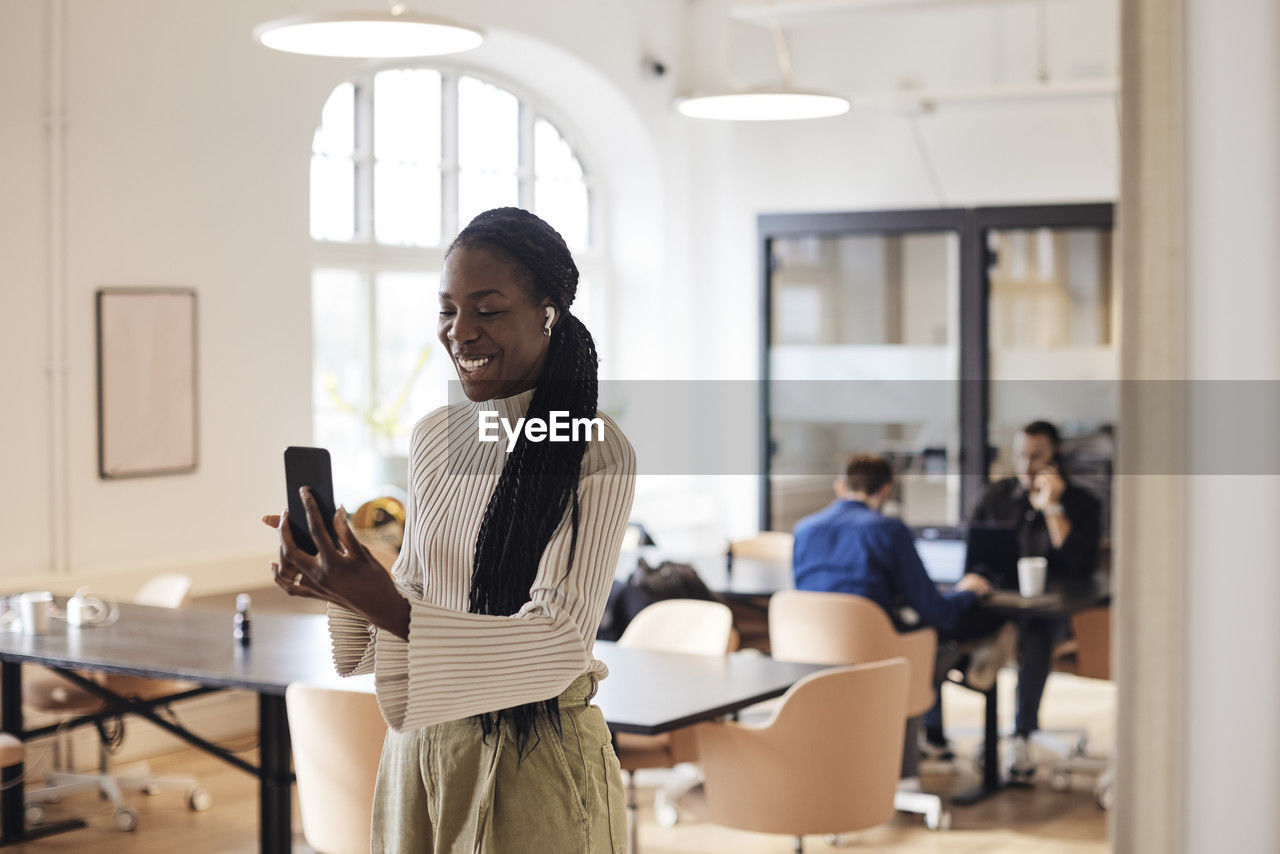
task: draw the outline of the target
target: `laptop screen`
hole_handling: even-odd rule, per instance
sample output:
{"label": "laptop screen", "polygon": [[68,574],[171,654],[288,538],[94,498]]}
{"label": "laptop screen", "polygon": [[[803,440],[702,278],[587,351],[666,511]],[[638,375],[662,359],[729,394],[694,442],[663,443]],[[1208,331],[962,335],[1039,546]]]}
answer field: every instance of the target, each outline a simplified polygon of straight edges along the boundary
{"label": "laptop screen", "polygon": [[957,583],[964,574],[966,562],[966,542],[962,539],[940,538],[930,538],[922,536],[915,539],[915,547],[930,578],[936,583]]}

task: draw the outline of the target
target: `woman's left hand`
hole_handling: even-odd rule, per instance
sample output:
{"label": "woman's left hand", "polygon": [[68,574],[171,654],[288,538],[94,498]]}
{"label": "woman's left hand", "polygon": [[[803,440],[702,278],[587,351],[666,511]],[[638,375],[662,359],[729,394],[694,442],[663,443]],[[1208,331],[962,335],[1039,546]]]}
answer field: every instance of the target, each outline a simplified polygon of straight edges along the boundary
{"label": "woman's left hand", "polygon": [[407,605],[388,573],[356,537],[349,524],[345,509],[338,510],[333,519],[336,541],[328,534],[318,504],[305,486],[301,492],[308,528],[319,552],[313,556],[296,545],[289,526],[287,511],[279,518],[280,545],[278,562],[272,565],[276,584],[291,595],[320,599],[340,605],[365,616],[379,626],[389,611],[396,610],[397,600]]}

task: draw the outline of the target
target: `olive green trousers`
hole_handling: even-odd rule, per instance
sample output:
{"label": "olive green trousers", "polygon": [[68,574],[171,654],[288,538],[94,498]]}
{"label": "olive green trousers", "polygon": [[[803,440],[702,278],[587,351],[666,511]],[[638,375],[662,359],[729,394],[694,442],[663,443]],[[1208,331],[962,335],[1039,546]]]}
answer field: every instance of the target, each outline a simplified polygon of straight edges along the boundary
{"label": "olive green trousers", "polygon": [[509,721],[485,737],[478,722],[469,718],[400,733],[389,730],[384,743],[375,789],[371,834],[372,851],[393,854],[623,854],[626,849],[626,814],[620,767],[601,711],[590,703],[597,681],[583,674],[560,695],[560,733],[541,715],[521,757]]}

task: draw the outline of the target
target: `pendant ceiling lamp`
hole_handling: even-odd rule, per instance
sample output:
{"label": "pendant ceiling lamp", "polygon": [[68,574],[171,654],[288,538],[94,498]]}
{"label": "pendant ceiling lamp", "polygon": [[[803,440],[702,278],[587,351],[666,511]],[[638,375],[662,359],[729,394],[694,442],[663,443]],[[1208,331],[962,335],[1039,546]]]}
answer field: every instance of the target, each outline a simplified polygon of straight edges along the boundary
{"label": "pendant ceiling lamp", "polygon": [[675,98],[674,107],[683,115],[695,118],[735,121],[775,121],[820,118],[843,114],[850,109],[850,102],[843,97],[817,91],[796,89],[792,85],[792,69],[790,56],[785,37],[775,19],[771,24],[775,46],[782,77],[782,86],[697,92]]}
{"label": "pendant ceiling lamp", "polygon": [[260,24],[253,29],[253,37],[266,47],[286,52],[310,55],[355,58],[397,58],[435,56],[461,52],[478,46],[484,38],[479,29],[444,18],[413,13],[397,2],[386,12],[323,13],[300,14]]}

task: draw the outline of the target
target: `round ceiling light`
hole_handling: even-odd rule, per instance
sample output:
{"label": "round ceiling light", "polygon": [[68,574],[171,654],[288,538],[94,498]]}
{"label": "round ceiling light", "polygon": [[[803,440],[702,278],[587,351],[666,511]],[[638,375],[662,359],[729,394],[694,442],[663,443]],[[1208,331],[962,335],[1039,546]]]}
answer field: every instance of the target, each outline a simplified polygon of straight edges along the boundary
{"label": "round ceiling light", "polygon": [[252,36],[266,47],[291,53],[348,58],[393,58],[435,56],[460,52],[477,47],[483,41],[483,33],[478,29],[442,18],[408,13],[404,14],[359,12],[347,14],[302,14],[263,23],[254,28]]}
{"label": "round ceiling light", "polygon": [[683,115],[696,118],[737,121],[772,121],[820,118],[840,115],[850,110],[850,102],[843,97],[816,92],[787,89],[762,89],[743,91],[731,91],[693,94],[676,99],[675,107]]}

